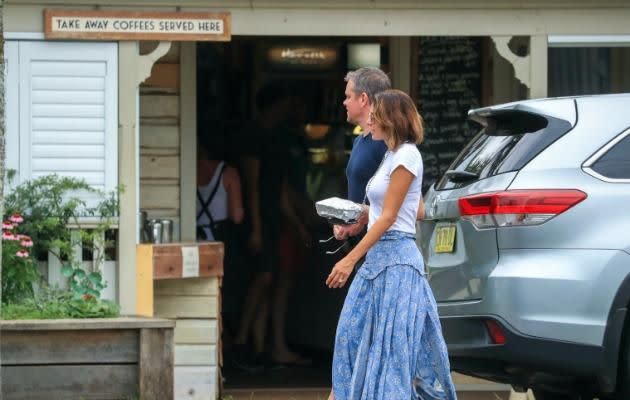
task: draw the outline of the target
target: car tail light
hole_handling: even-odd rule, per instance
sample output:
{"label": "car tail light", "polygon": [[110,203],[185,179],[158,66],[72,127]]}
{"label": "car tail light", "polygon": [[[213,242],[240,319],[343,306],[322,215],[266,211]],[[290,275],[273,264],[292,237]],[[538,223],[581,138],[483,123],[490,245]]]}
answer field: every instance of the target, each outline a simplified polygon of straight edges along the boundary
{"label": "car tail light", "polygon": [[480,194],[463,197],[459,199],[459,207],[462,218],[469,220],[478,228],[537,225],[543,223],[557,215],[562,213],[585,199],[587,195],[582,191],[571,189],[562,189],[560,190],[513,190]]}
{"label": "car tail light", "polygon": [[499,344],[501,345],[506,343],[506,337],[504,332],[500,325],[496,321],[488,319],[484,321],[489,335],[491,339],[493,344]]}

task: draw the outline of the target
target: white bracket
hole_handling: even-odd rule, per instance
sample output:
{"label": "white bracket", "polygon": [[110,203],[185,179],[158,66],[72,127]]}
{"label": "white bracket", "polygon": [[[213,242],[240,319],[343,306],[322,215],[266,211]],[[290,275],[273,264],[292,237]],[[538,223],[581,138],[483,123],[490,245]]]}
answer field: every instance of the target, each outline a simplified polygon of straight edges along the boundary
{"label": "white bracket", "polygon": [[531,52],[526,56],[519,56],[513,53],[509,46],[510,36],[492,36],[492,40],[493,40],[498,53],[505,59],[513,65],[515,73],[515,77],[529,89],[531,89]]}
{"label": "white bracket", "polygon": [[150,53],[143,56],[139,56],[138,65],[138,84],[140,84],[150,77],[152,68],[155,62],[168,53],[171,46],[171,42],[165,42],[161,41],[155,49]]}

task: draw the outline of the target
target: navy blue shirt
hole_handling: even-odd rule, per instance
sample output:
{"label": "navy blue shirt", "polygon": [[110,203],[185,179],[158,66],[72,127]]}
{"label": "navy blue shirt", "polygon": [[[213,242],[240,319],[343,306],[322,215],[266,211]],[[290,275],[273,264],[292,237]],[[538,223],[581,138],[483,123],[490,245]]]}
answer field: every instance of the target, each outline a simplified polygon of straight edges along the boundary
{"label": "navy blue shirt", "polygon": [[362,203],[365,196],[366,186],[368,182],[373,176],[381,162],[387,149],[386,144],[382,141],[372,139],[372,133],[365,135],[360,135],[354,140],[352,150],[346,171],[348,183],[348,199],[357,203]]}

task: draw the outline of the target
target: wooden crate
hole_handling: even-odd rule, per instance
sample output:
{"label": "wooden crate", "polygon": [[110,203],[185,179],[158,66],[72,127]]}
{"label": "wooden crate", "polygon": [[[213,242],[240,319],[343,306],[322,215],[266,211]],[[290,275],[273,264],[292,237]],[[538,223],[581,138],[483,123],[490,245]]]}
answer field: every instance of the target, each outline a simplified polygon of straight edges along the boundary
{"label": "wooden crate", "polygon": [[46,320],[24,321],[0,321],[0,327],[2,331],[1,352],[1,398],[7,400],[36,400],[109,399],[134,398],[165,400],[173,400],[174,386],[174,372],[173,321],[149,318],[114,318],[106,319]]}
{"label": "wooden crate", "polygon": [[[222,242],[201,242],[197,243],[141,244],[137,245],[136,259],[137,309],[137,313],[144,316],[154,316],[154,302],[158,302],[164,317],[171,318],[181,317],[195,318],[195,312],[189,310],[193,303],[198,300],[206,302],[208,309],[206,313],[199,316],[203,318],[216,318],[218,303],[216,299],[218,292],[218,286],[223,275],[223,261],[224,247]],[[154,297],[154,281],[166,280],[189,279],[195,278],[217,278],[214,300],[210,298],[204,299],[195,299],[174,294],[172,298]],[[196,257],[190,257],[190,251],[196,252]],[[185,295],[192,295],[193,293],[189,291]],[[184,285],[195,285],[189,282]],[[166,297],[170,294],[161,293]],[[182,304],[174,304],[178,302]]]}
{"label": "wooden crate", "polygon": [[[151,290],[153,309],[156,316],[175,319],[174,374],[174,399],[207,400],[217,399],[220,393],[221,337],[220,329],[221,285],[223,273],[223,244],[219,242],[203,242],[201,243],[181,243],[157,245],[139,245],[138,252],[143,265],[149,264],[153,283]],[[191,246],[195,246],[197,255],[191,259],[198,259],[198,265],[192,269],[196,276],[190,277],[190,255],[183,255],[191,250]]]}

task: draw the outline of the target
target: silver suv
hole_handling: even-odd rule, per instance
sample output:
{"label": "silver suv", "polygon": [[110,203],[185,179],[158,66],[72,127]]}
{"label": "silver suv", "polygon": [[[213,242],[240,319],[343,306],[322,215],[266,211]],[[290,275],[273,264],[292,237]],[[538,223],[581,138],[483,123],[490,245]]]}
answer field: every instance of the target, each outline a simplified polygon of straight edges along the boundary
{"label": "silver suv", "polygon": [[599,398],[630,399],[630,286],[630,94],[523,101],[469,111],[469,117],[481,125],[481,130],[458,156],[445,174],[426,194],[427,217],[421,224],[420,243],[439,310],[453,369],[460,372],[510,384],[518,390],[533,389],[537,399],[584,399]]}

